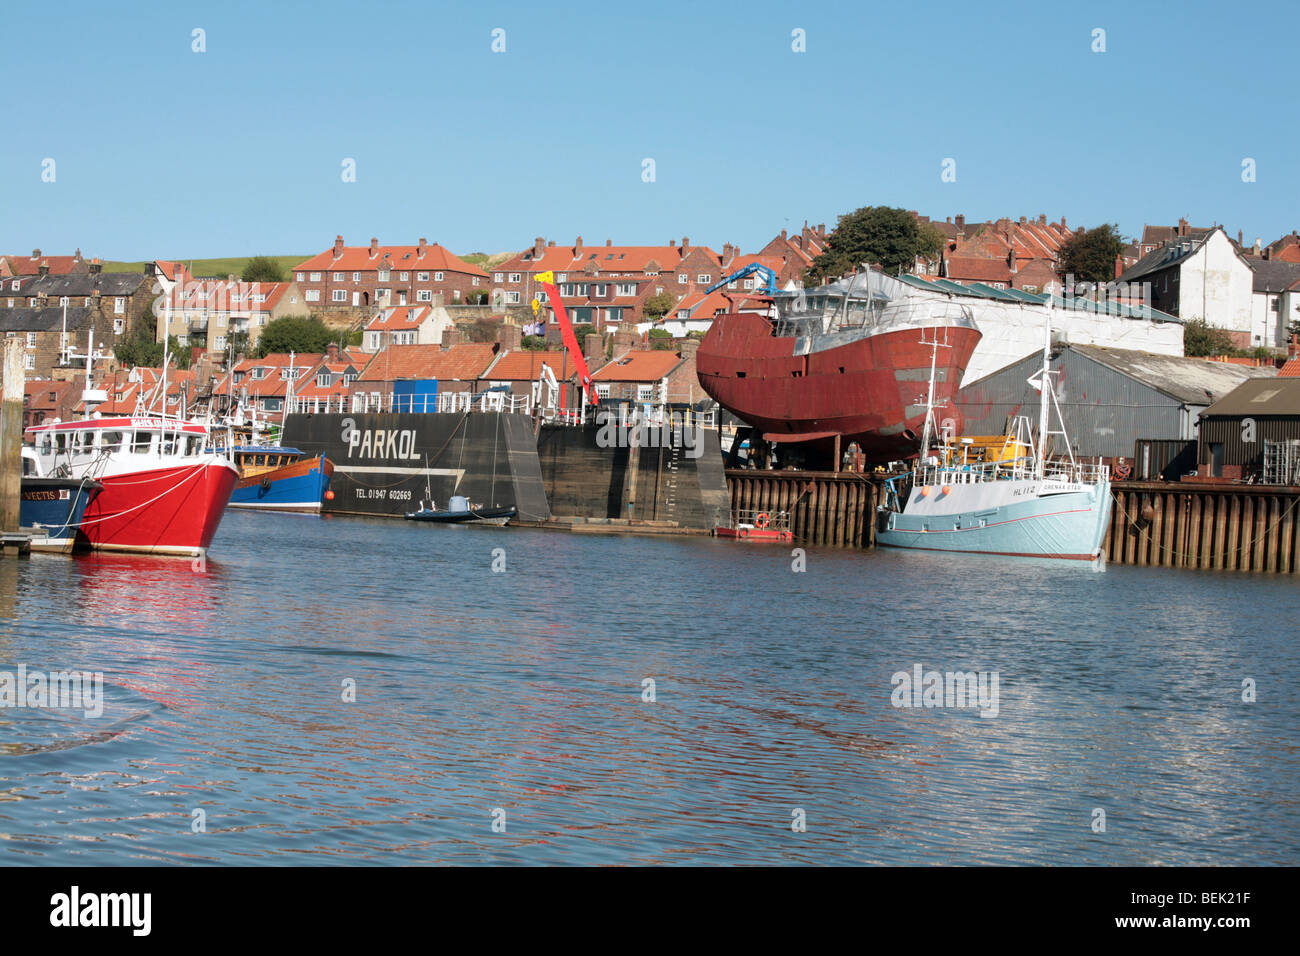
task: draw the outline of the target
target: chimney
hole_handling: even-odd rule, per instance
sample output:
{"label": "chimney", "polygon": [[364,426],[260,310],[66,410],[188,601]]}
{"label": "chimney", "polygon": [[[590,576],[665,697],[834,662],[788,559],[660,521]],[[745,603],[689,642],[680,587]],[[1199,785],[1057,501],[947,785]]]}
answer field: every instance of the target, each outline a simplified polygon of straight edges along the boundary
{"label": "chimney", "polygon": [[557,244],[555,240],[550,240],[547,244],[548,247],[553,247]]}
{"label": "chimney", "polygon": [[1038,218],[1038,226],[1046,226],[1047,218],[1045,214],[1041,214]]}
{"label": "chimney", "polygon": [[42,277],[48,276],[50,269],[47,261],[43,261],[38,267],[38,275]]}
{"label": "chimney", "polygon": [[627,323],[622,323],[617,328],[614,334],[614,356],[619,356],[631,350],[637,342],[638,338],[634,327]]}
{"label": "chimney", "polygon": [[453,325],[445,329],[442,334],[441,348],[446,350],[456,345],[460,344],[461,336],[460,330]]}
{"label": "chimney", "polygon": [[92,274],[100,274],[102,271],[102,264],[98,258],[92,260],[89,266],[89,272]]}
{"label": "chimney", "polygon": [[689,249],[689,237],[683,237],[681,244],[682,255],[685,256]]}
{"label": "chimney", "polygon": [[1123,259],[1121,254],[1117,254],[1114,266],[1114,278],[1118,280],[1121,276],[1123,272]]}
{"label": "chimney", "polygon": [[676,248],[676,243],[675,239],[670,239],[669,244],[670,248]]}
{"label": "chimney", "polygon": [[378,254],[378,239],[372,236],[369,249],[369,258],[374,259]]}
{"label": "chimney", "polygon": [[1060,220],[1060,226],[1062,231],[1067,231],[1068,229],[1066,218],[1065,216],[1062,216]]}
{"label": "chimney", "polygon": [[959,231],[964,231],[965,222],[965,218],[964,214],[958,214],[955,218],[954,223]]}
{"label": "chimney", "polygon": [[786,229],[782,229],[781,234],[780,233],[782,241],[787,239],[787,231]]}
{"label": "chimney", "polygon": [[344,248],[344,241],[342,236],[338,234],[334,243],[333,250],[333,258],[336,259],[340,258],[343,254]]}
{"label": "chimney", "polygon": [[1025,216],[1020,216],[1019,219],[1019,223],[1020,225],[1024,225],[1028,222]]}
{"label": "chimney", "polygon": [[1239,228],[1238,235],[1238,239],[1237,241],[1238,247],[1241,247],[1243,243],[1243,231]]}
{"label": "chimney", "polygon": [[1256,237],[1254,245],[1254,255],[1259,256],[1261,252],[1261,237]]}
{"label": "chimney", "polygon": [[543,257],[546,244],[543,237],[535,237],[534,244],[532,251],[532,259],[539,259]]}
{"label": "chimney", "polygon": [[696,354],[701,340],[688,336],[680,342],[679,354],[683,360],[691,362],[695,361]]}
{"label": "chimney", "polygon": [[606,247],[612,247],[612,239],[607,238],[605,244]]}
{"label": "chimney", "polygon": [[75,261],[81,261],[82,257],[80,248],[79,247],[75,249],[74,256]]}
{"label": "chimney", "polygon": [[337,343],[332,342],[328,344],[326,349],[327,361],[332,364],[337,363],[339,354],[339,347]]}
{"label": "chimney", "polygon": [[519,350],[522,346],[522,328],[518,325],[507,320],[501,325],[498,335],[498,341],[502,350]]}
{"label": "chimney", "polygon": [[34,249],[32,254],[32,258],[37,259],[41,258],[41,250],[38,248]]}
{"label": "chimney", "polygon": [[575,258],[581,257],[583,250],[583,240],[581,236],[577,236],[575,242],[575,253],[574,251]]}
{"label": "chimney", "polygon": [[817,227],[818,234],[824,237],[826,233],[826,228],[825,224],[819,224]]}
{"label": "chimney", "polygon": [[427,250],[427,240],[424,236],[418,239],[417,254],[417,259],[423,259]]}
{"label": "chimney", "polygon": [[736,253],[736,248],[729,242],[724,244],[722,264],[725,265],[729,263],[734,257]]}
{"label": "chimney", "polygon": [[1177,227],[1177,236],[1187,236],[1189,227],[1188,221],[1184,218],[1180,218]]}
{"label": "chimney", "polygon": [[952,224],[952,218],[953,217],[950,216],[946,217],[946,224]]}
{"label": "chimney", "polygon": [[585,335],[583,345],[583,353],[588,362],[589,366],[599,361],[603,361],[605,356],[604,339],[601,334],[593,332]]}

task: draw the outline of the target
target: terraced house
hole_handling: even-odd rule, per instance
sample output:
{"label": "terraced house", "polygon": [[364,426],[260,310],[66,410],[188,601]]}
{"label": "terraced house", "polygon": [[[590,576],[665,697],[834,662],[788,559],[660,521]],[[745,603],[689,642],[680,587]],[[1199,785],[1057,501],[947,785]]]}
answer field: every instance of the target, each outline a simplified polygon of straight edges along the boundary
{"label": "terraced house", "polygon": [[24,366],[29,378],[52,378],[55,369],[65,365],[64,354],[69,349],[84,355],[93,328],[96,349],[110,355],[114,343],[142,321],[153,322],[152,306],[159,293],[150,263],[142,273],[103,273],[99,262],[92,262],[85,273],[49,274],[24,277],[10,277],[0,281],[0,331],[7,337],[21,337],[25,343]]}
{"label": "terraced house", "polygon": [[376,238],[372,238],[369,246],[344,246],[343,236],[337,236],[332,248],[296,266],[293,277],[311,311],[361,309],[373,306],[400,306],[435,303],[440,296],[443,304],[466,303],[473,292],[488,289],[488,276],[483,270],[459,258],[437,243],[431,245],[422,237],[415,246],[381,246]]}
{"label": "terraced house", "polygon": [[603,246],[587,247],[580,235],[571,246],[559,246],[538,236],[531,248],[494,267],[492,278],[492,302],[499,307],[527,306],[534,298],[545,298],[534,276],[543,271],[553,271],[564,304],[574,323],[603,327],[624,322],[639,323],[643,318],[646,298],[667,291],[677,299],[699,288],[706,288],[730,272],[740,250],[728,243],[722,255],[707,247],[691,246],[689,237],[660,246],[615,246],[608,238]]}
{"label": "terraced house", "polygon": [[247,335],[246,349],[255,346],[267,322],[289,316],[306,316],[309,312],[302,292],[294,282],[266,283],[245,283],[232,276],[226,280],[197,280],[183,274],[169,292],[157,319],[159,342],[164,334],[177,337],[181,345],[196,346],[218,355],[224,352],[232,334],[243,333]]}

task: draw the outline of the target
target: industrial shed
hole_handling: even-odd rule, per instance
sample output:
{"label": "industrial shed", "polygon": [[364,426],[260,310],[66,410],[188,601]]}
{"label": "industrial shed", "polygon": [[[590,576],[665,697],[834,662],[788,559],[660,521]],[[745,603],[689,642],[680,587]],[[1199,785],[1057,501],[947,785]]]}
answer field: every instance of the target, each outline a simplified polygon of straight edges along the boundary
{"label": "industrial shed", "polygon": [[1266,445],[1288,443],[1300,440],[1300,377],[1278,377],[1273,379],[1248,381],[1205,410],[1201,416],[1199,443],[1198,474],[1208,478],[1243,479],[1261,473]]}
{"label": "industrial shed", "polygon": [[[1275,376],[1276,370],[1112,348],[1072,344],[1054,347],[1050,367],[1058,373],[1054,379],[1065,424],[1076,454],[1084,456],[1132,457],[1137,439],[1196,439],[1199,414],[1247,380]],[[1036,426],[1039,395],[1027,380],[1042,368],[1041,350],[960,389],[955,404],[965,419],[966,434],[1002,435],[1018,415],[1029,415]]]}

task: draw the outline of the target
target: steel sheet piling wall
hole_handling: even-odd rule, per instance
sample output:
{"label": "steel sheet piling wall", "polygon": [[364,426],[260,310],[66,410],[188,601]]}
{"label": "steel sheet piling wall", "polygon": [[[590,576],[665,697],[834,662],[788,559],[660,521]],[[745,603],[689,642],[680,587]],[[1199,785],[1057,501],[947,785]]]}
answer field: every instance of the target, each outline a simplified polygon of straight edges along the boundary
{"label": "steel sheet piling wall", "polygon": [[[1295,574],[1300,572],[1300,487],[1228,485],[1133,481],[1113,483],[1114,507],[1103,550],[1109,562],[1141,566]],[[884,495],[879,479],[854,473],[790,472],[732,469],[726,472],[732,510],[790,511],[795,544],[874,548],[876,510]]]}

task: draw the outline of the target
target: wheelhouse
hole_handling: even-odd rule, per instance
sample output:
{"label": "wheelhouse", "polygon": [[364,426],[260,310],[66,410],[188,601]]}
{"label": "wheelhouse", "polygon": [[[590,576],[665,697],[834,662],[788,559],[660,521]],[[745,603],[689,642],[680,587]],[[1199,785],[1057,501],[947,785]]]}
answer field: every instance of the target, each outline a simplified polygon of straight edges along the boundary
{"label": "wheelhouse", "polygon": [[160,464],[197,459],[203,454],[207,435],[206,428],[200,424],[176,420],[147,418],[107,418],[33,426],[27,429],[27,437],[45,474],[53,474],[61,466],[75,467],[116,458],[134,457],[159,459]]}

